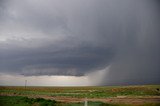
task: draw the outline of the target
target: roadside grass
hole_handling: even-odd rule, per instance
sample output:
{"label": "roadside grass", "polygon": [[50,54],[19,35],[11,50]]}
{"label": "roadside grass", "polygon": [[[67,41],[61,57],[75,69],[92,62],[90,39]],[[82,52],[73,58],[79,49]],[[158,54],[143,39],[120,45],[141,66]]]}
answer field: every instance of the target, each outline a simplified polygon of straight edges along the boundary
{"label": "roadside grass", "polygon": [[59,103],[55,102],[57,101],[51,100],[46,100],[42,98],[37,98],[35,99],[26,97],[16,96],[0,96],[0,106],[54,106]]}
{"label": "roadside grass", "polygon": [[[0,106],[84,106],[84,103],[83,102],[75,103],[66,103],[58,102],[54,100],[48,100],[41,98],[35,98],[37,99],[32,98],[17,96],[0,96]],[[150,103],[138,105],[126,104],[118,104],[98,102],[93,102],[89,101],[88,104],[88,106],[160,106],[160,103]]]}
{"label": "roadside grass", "polygon": [[[131,106],[133,105],[120,104],[111,104],[100,102],[90,102],[92,101],[88,102],[88,106]],[[67,103],[69,104],[65,104],[62,106],[84,106],[84,103]]]}
{"label": "roadside grass", "polygon": [[[0,96],[0,106],[84,106],[84,103],[81,102],[77,103],[63,103],[57,102],[53,100],[46,100],[42,98],[37,98],[35,99],[26,97],[16,96]],[[108,104],[100,102],[88,102],[88,106],[120,106],[122,105]]]}
{"label": "roadside grass", "polygon": [[[160,106],[160,103],[152,103],[138,104],[119,104],[111,103],[113,104],[109,103],[97,102],[88,102],[88,106]],[[84,106],[84,103],[68,103],[70,104],[65,104],[61,106]]]}

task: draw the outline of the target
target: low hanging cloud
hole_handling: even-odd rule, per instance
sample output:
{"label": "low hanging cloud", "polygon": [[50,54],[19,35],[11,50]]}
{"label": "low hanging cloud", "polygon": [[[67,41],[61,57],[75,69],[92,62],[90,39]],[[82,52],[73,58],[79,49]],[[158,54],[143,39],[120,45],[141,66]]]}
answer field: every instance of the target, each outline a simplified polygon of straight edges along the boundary
{"label": "low hanging cloud", "polygon": [[101,70],[108,69],[99,85],[134,84],[143,84],[160,83],[159,77],[160,75],[160,55],[159,57],[160,52],[159,41],[160,28],[159,1],[141,1],[123,0],[119,1],[115,0],[77,0],[79,1],[71,0],[67,1],[59,0],[29,0],[25,1],[13,0],[1,0],[0,3],[0,66],[0,73],[17,74],[28,76],[56,75],[77,76],[82,76],[90,74],[90,78],[93,78],[91,73],[95,73]]}

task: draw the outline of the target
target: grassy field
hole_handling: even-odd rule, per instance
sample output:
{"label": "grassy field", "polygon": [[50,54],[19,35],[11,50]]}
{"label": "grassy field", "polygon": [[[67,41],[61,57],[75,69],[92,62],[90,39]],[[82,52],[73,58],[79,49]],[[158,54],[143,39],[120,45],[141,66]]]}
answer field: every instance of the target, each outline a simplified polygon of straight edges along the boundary
{"label": "grassy field", "polygon": [[26,87],[28,88],[20,87],[2,87],[1,85],[0,90],[0,94],[10,94],[27,95],[40,95],[57,96],[65,96],[70,97],[85,98],[83,97],[92,98],[104,98],[109,97],[126,96],[160,96],[160,85],[148,85],[144,86],[116,86],[98,87]]}
{"label": "grassy field", "polygon": [[[85,104],[83,103],[65,103],[57,102],[53,100],[47,100],[40,98],[36,98],[36,99],[24,97],[16,96],[0,96],[0,106],[82,106]],[[88,102],[88,106],[119,106],[121,105],[112,104],[108,104],[100,102]]]}
{"label": "grassy field", "polygon": [[[51,100],[47,100],[40,98],[34,99],[30,98],[32,99],[26,97],[14,96],[15,97],[11,96],[0,96],[0,106],[36,106],[34,105],[39,106],[83,106],[83,103],[62,103]],[[92,102],[88,103],[89,105],[90,106],[97,106],[108,105],[112,106],[112,104],[107,104],[100,102]]]}
{"label": "grassy field", "polygon": [[36,106],[55,106],[53,105],[57,104],[57,102],[53,100],[46,100],[41,98],[37,98],[35,99],[26,97],[14,96],[0,96],[0,106],[33,106],[31,105]]}
{"label": "grassy field", "polygon": [[[54,100],[47,100],[40,98],[36,98],[36,99],[24,97],[16,96],[0,96],[0,106],[84,106],[84,103],[80,102],[81,103],[65,103],[57,102]],[[98,102],[88,102],[88,106],[133,106],[135,105],[123,104],[113,104]],[[150,103],[149,104],[139,105],[136,106],[159,106],[160,104],[160,103]]]}
{"label": "grassy field", "polygon": [[144,86],[114,86],[94,87],[29,87],[25,88],[23,87],[3,86],[0,87],[0,106],[84,106],[84,98],[87,98],[88,102],[88,106],[139,106],[160,106],[160,85],[146,85]]}

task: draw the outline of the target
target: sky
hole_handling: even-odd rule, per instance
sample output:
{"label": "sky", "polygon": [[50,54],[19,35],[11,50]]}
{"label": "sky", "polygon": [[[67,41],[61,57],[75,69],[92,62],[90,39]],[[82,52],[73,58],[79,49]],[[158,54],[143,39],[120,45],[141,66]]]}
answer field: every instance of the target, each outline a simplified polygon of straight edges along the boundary
{"label": "sky", "polygon": [[91,86],[114,85],[160,84],[160,26],[160,2],[156,0],[84,0],[0,0],[0,85],[6,85],[23,86],[26,79],[29,86]]}

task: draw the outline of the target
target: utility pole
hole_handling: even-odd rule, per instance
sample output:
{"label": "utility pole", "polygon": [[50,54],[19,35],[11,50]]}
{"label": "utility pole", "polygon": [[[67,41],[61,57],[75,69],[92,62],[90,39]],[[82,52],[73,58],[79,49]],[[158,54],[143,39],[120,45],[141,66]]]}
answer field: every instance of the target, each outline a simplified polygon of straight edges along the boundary
{"label": "utility pole", "polygon": [[27,80],[25,80],[25,90],[27,86]]}

